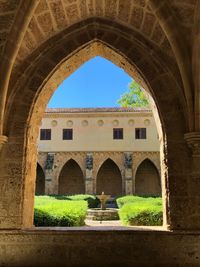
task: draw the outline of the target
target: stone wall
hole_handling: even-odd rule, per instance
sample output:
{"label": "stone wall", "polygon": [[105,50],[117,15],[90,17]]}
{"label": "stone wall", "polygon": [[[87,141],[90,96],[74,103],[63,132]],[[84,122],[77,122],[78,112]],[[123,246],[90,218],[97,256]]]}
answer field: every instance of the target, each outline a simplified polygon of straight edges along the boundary
{"label": "stone wall", "polygon": [[80,229],[74,228],[60,228],[44,230],[2,231],[0,235],[0,242],[1,246],[0,255],[0,266],[13,267],[33,267],[37,266],[42,267],[54,267],[56,266],[63,267],[67,266],[72,267],[86,267],[90,266],[103,267],[103,266],[110,267],[131,267],[135,266],[140,267],[200,267],[200,234],[196,232],[172,232],[161,230],[137,228],[132,229],[108,228],[101,229],[97,228],[84,228]]}

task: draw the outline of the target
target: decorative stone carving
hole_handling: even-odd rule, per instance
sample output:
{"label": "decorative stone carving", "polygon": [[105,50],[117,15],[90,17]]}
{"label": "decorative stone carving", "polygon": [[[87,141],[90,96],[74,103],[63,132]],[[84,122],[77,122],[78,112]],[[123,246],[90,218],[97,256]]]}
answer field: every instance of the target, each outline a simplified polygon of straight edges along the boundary
{"label": "decorative stone carving", "polygon": [[67,122],[67,126],[72,127],[73,125],[73,121],[72,120],[68,120]]}
{"label": "decorative stone carving", "polygon": [[83,127],[88,126],[88,121],[87,120],[83,120],[82,122],[82,126],[85,126]]}
{"label": "decorative stone carving", "polygon": [[134,124],[134,120],[132,119],[131,118],[128,122],[129,127],[130,126],[133,126]]}
{"label": "decorative stone carving", "polygon": [[54,127],[56,127],[58,123],[56,120],[52,120],[51,125]]}
{"label": "decorative stone carving", "polygon": [[48,153],[47,156],[46,164],[45,169],[48,170],[52,170],[53,169],[54,157],[54,153]]}
{"label": "decorative stone carving", "polygon": [[191,150],[192,152],[192,156],[195,157],[200,157],[200,132],[189,132],[191,133],[187,133],[184,135],[184,139],[186,140],[188,146]]}
{"label": "decorative stone carving", "polygon": [[118,120],[114,120],[112,123],[113,126],[118,126],[119,125],[119,121]]}
{"label": "decorative stone carving", "polygon": [[98,122],[97,122],[99,126],[103,126],[104,125],[104,121],[102,120],[98,120]]}
{"label": "decorative stone carving", "polygon": [[132,168],[132,154],[128,153],[125,153],[124,156],[124,167],[127,168]]}
{"label": "decorative stone carving", "polygon": [[92,154],[87,154],[86,157],[86,169],[92,170],[93,168],[93,159]]}
{"label": "decorative stone carving", "polygon": [[149,119],[145,119],[144,122],[144,123],[145,126],[149,126],[150,124],[150,120]]}

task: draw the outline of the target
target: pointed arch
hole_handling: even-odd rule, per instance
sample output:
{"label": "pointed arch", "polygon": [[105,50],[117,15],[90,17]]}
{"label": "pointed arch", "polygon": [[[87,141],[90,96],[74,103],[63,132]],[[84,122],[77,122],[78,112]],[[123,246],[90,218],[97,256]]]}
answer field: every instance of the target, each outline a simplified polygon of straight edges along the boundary
{"label": "pointed arch", "polygon": [[147,158],[141,162],[137,169],[135,177],[135,194],[138,195],[154,195],[156,196],[161,195],[161,182],[159,173],[156,167],[152,161],[149,159]]}
{"label": "pointed arch", "polygon": [[62,169],[59,176],[58,183],[58,193],[61,195],[66,195],[81,194],[85,193],[85,187],[84,182],[83,173],[78,163],[73,159],[69,159],[65,164]]}
{"label": "pointed arch", "polygon": [[45,193],[45,175],[43,169],[39,163],[37,163],[36,174],[36,179],[35,194],[38,195],[44,195]]}
{"label": "pointed arch", "polygon": [[97,194],[101,194],[103,191],[106,195],[107,194],[114,196],[117,196],[122,195],[122,178],[121,173],[119,168],[116,164],[112,159],[108,158],[108,159],[104,161],[99,170],[97,175],[96,184],[96,190]]}
{"label": "pointed arch", "polygon": [[[170,68],[171,62],[170,58],[163,59],[162,51],[153,46],[149,45],[148,40],[144,39],[140,34],[131,31],[121,24],[115,23],[107,24],[107,20],[97,19],[89,19],[83,23],[78,24],[68,28],[50,39],[34,52],[20,67],[20,72],[25,74],[20,76],[17,83],[14,79],[10,85],[13,93],[10,93],[7,103],[6,116],[7,116],[5,128],[9,135],[10,140],[20,140],[21,144],[20,151],[22,156],[18,157],[18,162],[14,165],[25,166],[22,170],[22,180],[21,197],[23,209],[20,205],[18,207],[21,213],[22,224],[27,227],[31,227],[33,220],[33,194],[30,189],[30,185],[33,180],[33,172],[30,167],[36,155],[36,142],[40,123],[47,103],[50,97],[56,89],[59,83],[78,68],[82,64],[93,56],[100,55],[106,57],[124,70],[138,81],[144,87],[149,89],[153,96],[162,122],[162,129],[164,134],[163,141],[164,152],[167,159],[162,164],[169,163],[168,168],[163,168],[165,172],[164,177],[165,177],[164,186],[169,187],[168,174],[173,168],[175,151],[182,149],[185,152],[184,157],[176,158],[177,171],[180,166],[188,167],[183,164],[188,156],[188,151],[185,149],[186,145],[182,134],[188,131],[187,109],[182,90],[182,86],[178,78],[176,70]],[[166,203],[168,211],[170,199],[166,190]],[[171,184],[176,177],[171,176]],[[11,155],[15,159],[15,153]],[[151,54],[149,49],[151,47]]]}

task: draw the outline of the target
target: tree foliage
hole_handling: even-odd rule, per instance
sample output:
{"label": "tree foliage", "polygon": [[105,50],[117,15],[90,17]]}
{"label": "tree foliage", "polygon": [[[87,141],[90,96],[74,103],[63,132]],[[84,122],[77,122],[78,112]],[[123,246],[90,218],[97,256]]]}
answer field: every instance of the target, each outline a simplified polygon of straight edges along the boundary
{"label": "tree foliage", "polygon": [[147,96],[146,96],[144,91],[139,84],[137,84],[133,79],[132,81],[129,85],[129,90],[123,94],[117,102],[118,103],[119,103],[121,107],[134,107],[132,108],[139,107],[145,107],[149,105],[149,100],[148,102]]}

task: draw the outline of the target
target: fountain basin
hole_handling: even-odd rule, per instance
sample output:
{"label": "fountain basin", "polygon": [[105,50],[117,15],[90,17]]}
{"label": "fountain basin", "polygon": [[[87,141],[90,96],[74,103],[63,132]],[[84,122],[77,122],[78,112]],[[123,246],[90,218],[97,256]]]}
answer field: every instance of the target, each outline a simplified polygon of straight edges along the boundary
{"label": "fountain basin", "polygon": [[112,220],[119,220],[118,209],[114,208],[107,208],[104,210],[103,210],[99,208],[95,208],[93,209],[88,209],[87,214],[87,220],[103,221]]}

